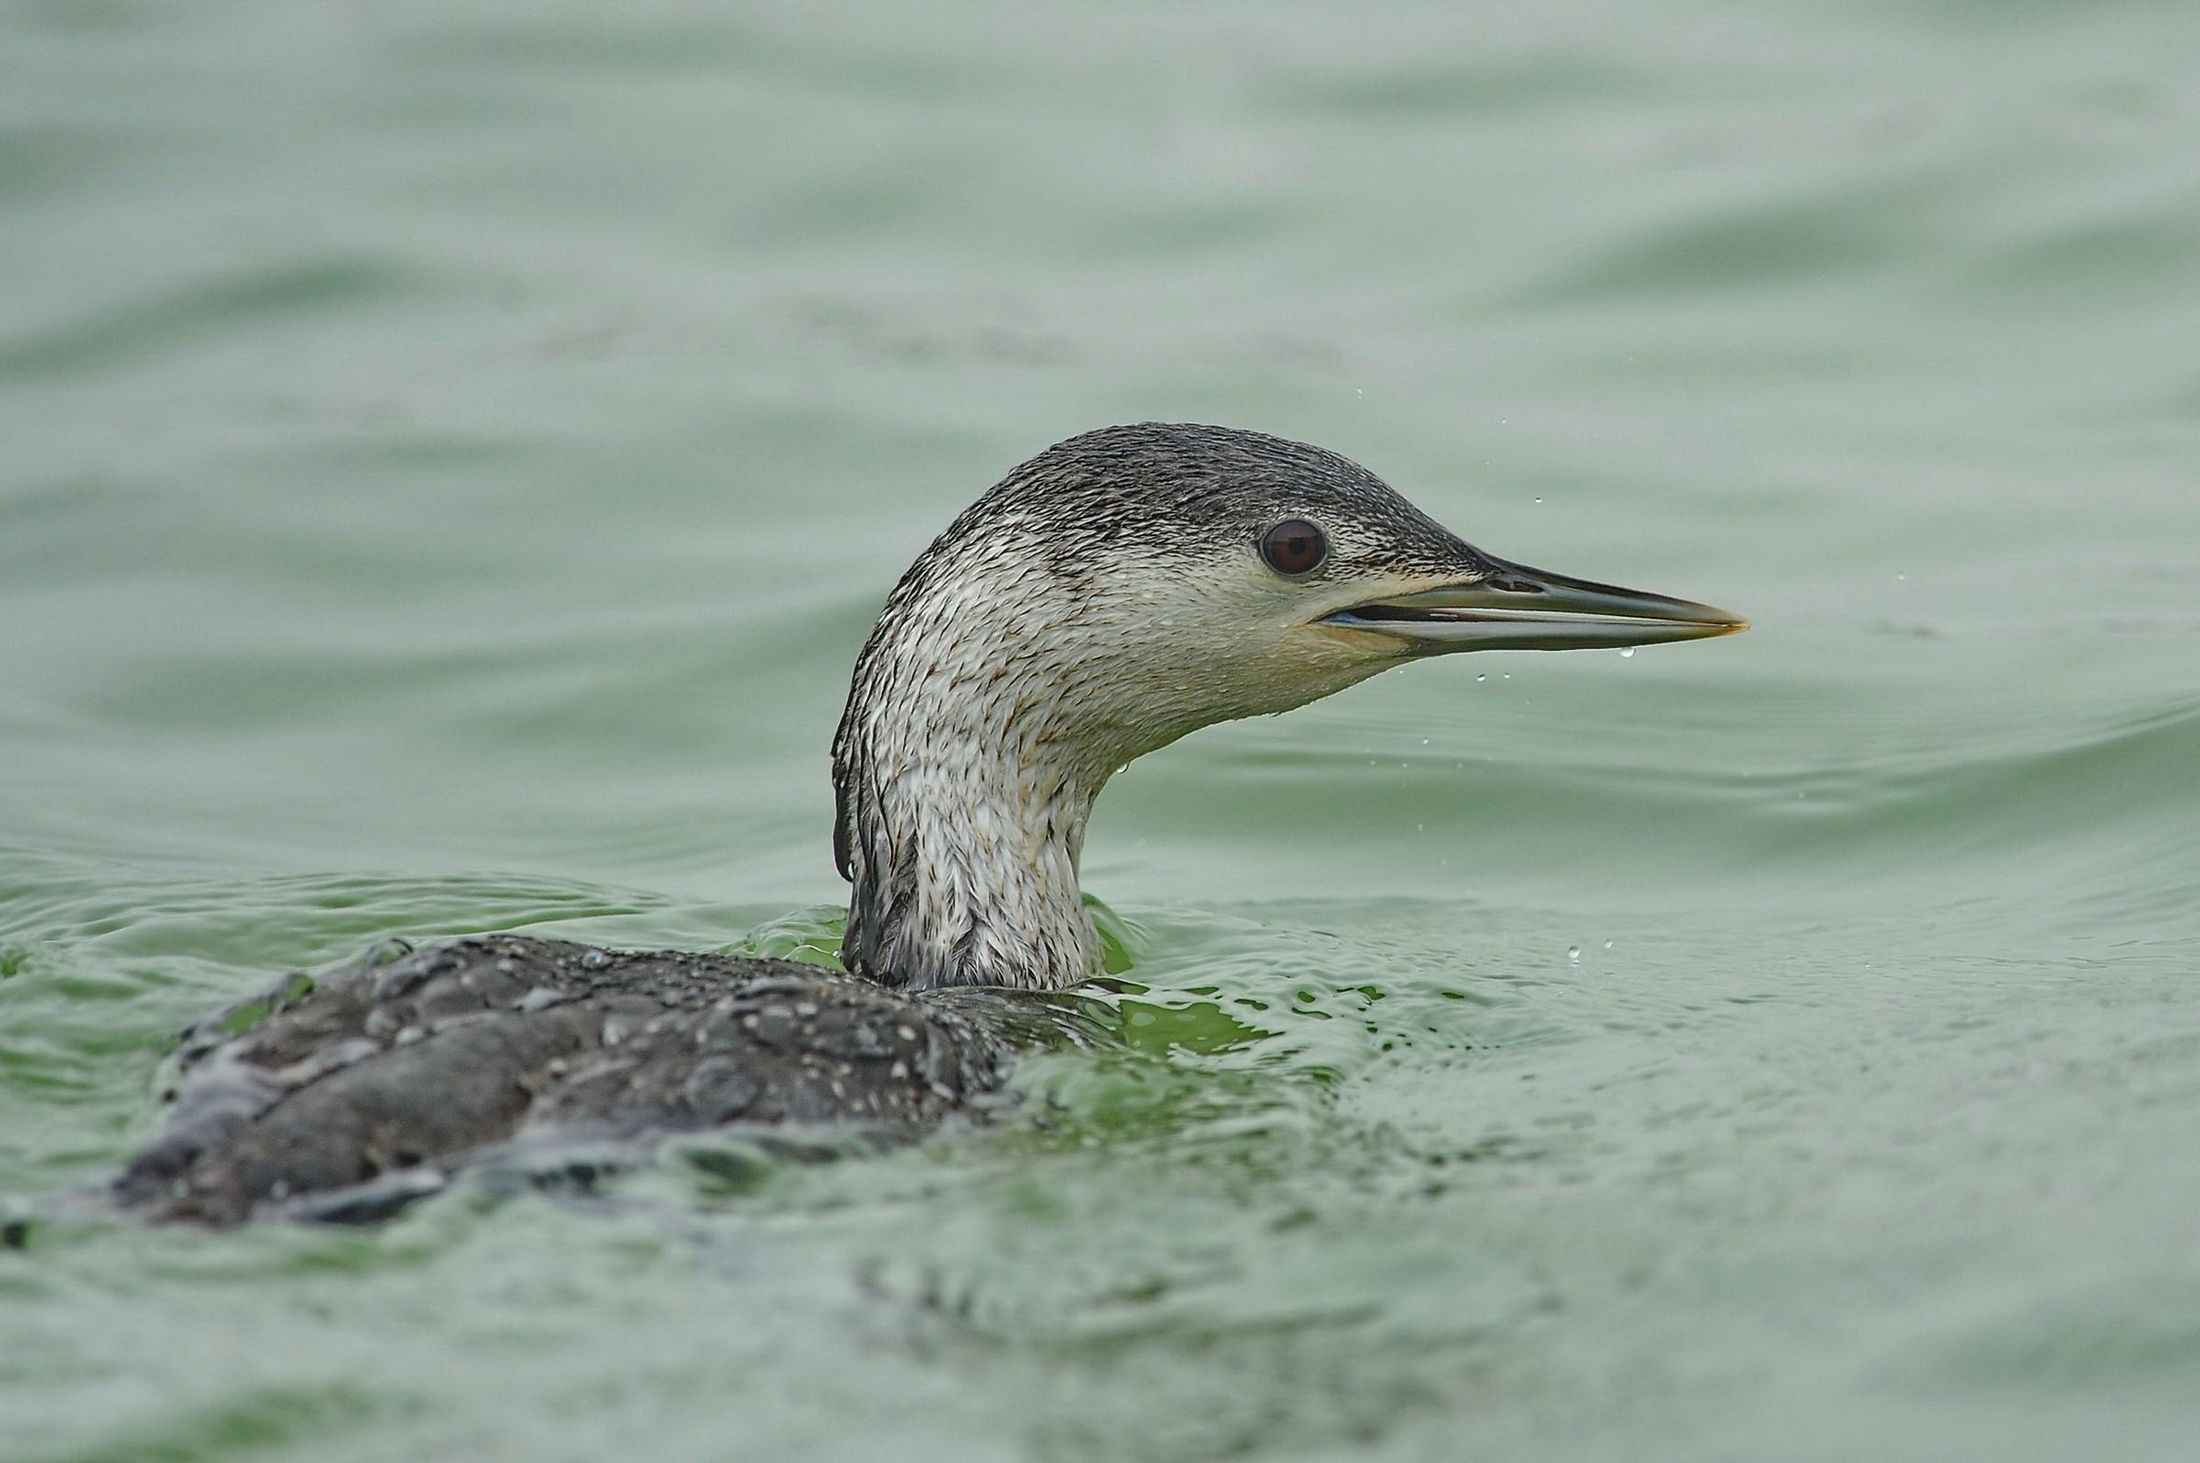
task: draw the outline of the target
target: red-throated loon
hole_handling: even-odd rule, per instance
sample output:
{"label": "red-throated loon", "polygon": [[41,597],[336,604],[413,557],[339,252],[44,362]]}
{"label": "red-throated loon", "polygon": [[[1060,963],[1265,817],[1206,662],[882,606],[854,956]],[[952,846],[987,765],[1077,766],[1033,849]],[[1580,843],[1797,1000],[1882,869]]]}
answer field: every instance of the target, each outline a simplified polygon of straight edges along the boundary
{"label": "red-throated loon", "polygon": [[609,950],[522,935],[480,936],[417,951],[399,945],[330,980],[293,982],[242,1035],[217,1022],[186,1038],[169,1125],[112,1186],[122,1207],[155,1218],[227,1223],[261,1213],[363,1218],[438,1187],[453,1170],[516,1139],[548,1134],[628,1137],[736,1123],[841,1123],[915,1131],[1001,1082],[1016,1051],[1075,1030],[1076,1014],[1029,992],[1067,992],[1100,972],[1098,939],[1079,894],[1078,862],[1091,807],[1111,774],[1135,758],[1215,722],[1292,709],[1413,659],[1472,650],[1624,647],[1729,634],[1746,626],[1723,609],[1532,569],[1485,554],[1434,522],[1368,471],[1334,452],[1261,434],[1200,424],[1102,428],[1061,442],[1019,466],[956,519],[899,580],[859,655],[833,750],[836,862],[852,889],[842,956],[846,974],[775,960]]}

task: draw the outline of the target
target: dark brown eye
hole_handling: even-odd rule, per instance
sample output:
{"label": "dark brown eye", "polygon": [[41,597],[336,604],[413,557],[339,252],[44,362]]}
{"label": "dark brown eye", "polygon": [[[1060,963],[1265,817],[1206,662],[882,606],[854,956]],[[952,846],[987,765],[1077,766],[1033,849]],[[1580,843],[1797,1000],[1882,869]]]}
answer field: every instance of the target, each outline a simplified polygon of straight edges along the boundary
{"label": "dark brown eye", "polygon": [[1328,542],[1322,530],[1312,522],[1291,518],[1276,525],[1261,538],[1260,549],[1264,561],[1278,573],[1295,577],[1309,573],[1321,565],[1328,553]]}

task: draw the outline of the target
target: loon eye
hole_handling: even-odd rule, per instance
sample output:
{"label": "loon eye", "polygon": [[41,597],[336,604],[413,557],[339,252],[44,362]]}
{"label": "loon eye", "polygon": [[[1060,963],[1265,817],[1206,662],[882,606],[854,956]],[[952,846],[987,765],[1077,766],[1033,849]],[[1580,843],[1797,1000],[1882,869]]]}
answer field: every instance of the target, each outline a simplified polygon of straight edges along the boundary
{"label": "loon eye", "polygon": [[1261,539],[1260,550],[1264,561],[1278,573],[1294,577],[1308,574],[1321,565],[1328,553],[1328,540],[1320,527],[1303,519],[1288,519],[1269,529]]}

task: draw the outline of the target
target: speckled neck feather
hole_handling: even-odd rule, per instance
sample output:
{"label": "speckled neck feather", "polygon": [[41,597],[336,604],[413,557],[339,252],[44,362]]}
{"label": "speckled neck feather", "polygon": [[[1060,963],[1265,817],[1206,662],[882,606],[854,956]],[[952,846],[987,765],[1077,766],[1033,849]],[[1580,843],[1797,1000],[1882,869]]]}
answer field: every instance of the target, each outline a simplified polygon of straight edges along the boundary
{"label": "speckled neck feather", "polygon": [[1005,527],[984,537],[942,537],[898,586],[862,653],[834,748],[837,863],[853,887],[843,949],[847,969],[894,987],[922,989],[961,984],[1067,989],[1098,973],[1098,940],[1079,899],[1078,864],[1090,808],[1117,761],[1082,729],[1066,724],[1062,667],[1035,642],[1041,619],[1060,619],[1071,611],[1030,536]]}

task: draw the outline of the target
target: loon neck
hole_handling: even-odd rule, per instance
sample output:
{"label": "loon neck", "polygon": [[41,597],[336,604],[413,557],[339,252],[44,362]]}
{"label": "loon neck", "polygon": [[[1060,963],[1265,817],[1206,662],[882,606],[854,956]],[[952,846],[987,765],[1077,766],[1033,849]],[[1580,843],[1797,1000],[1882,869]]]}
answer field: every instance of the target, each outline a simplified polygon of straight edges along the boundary
{"label": "loon neck", "polygon": [[972,532],[976,507],[950,527],[896,585],[859,656],[833,750],[836,862],[853,887],[841,957],[850,972],[902,989],[981,985],[1065,990],[1100,973],[1099,940],[1079,894],[1078,865],[1092,804],[1113,771],[1147,748],[1109,717],[1093,715],[1093,686],[1079,597],[1048,564],[1045,524]]}
{"label": "loon neck", "polygon": [[930,702],[930,711],[882,726],[852,705],[835,758],[842,817],[835,849],[852,890],[842,958],[849,971],[901,989],[977,985],[1065,990],[1101,972],[1099,939],[1081,900],[1078,865],[1090,811],[1107,773],[1095,774],[1012,713],[957,721],[938,715],[943,703]]}

